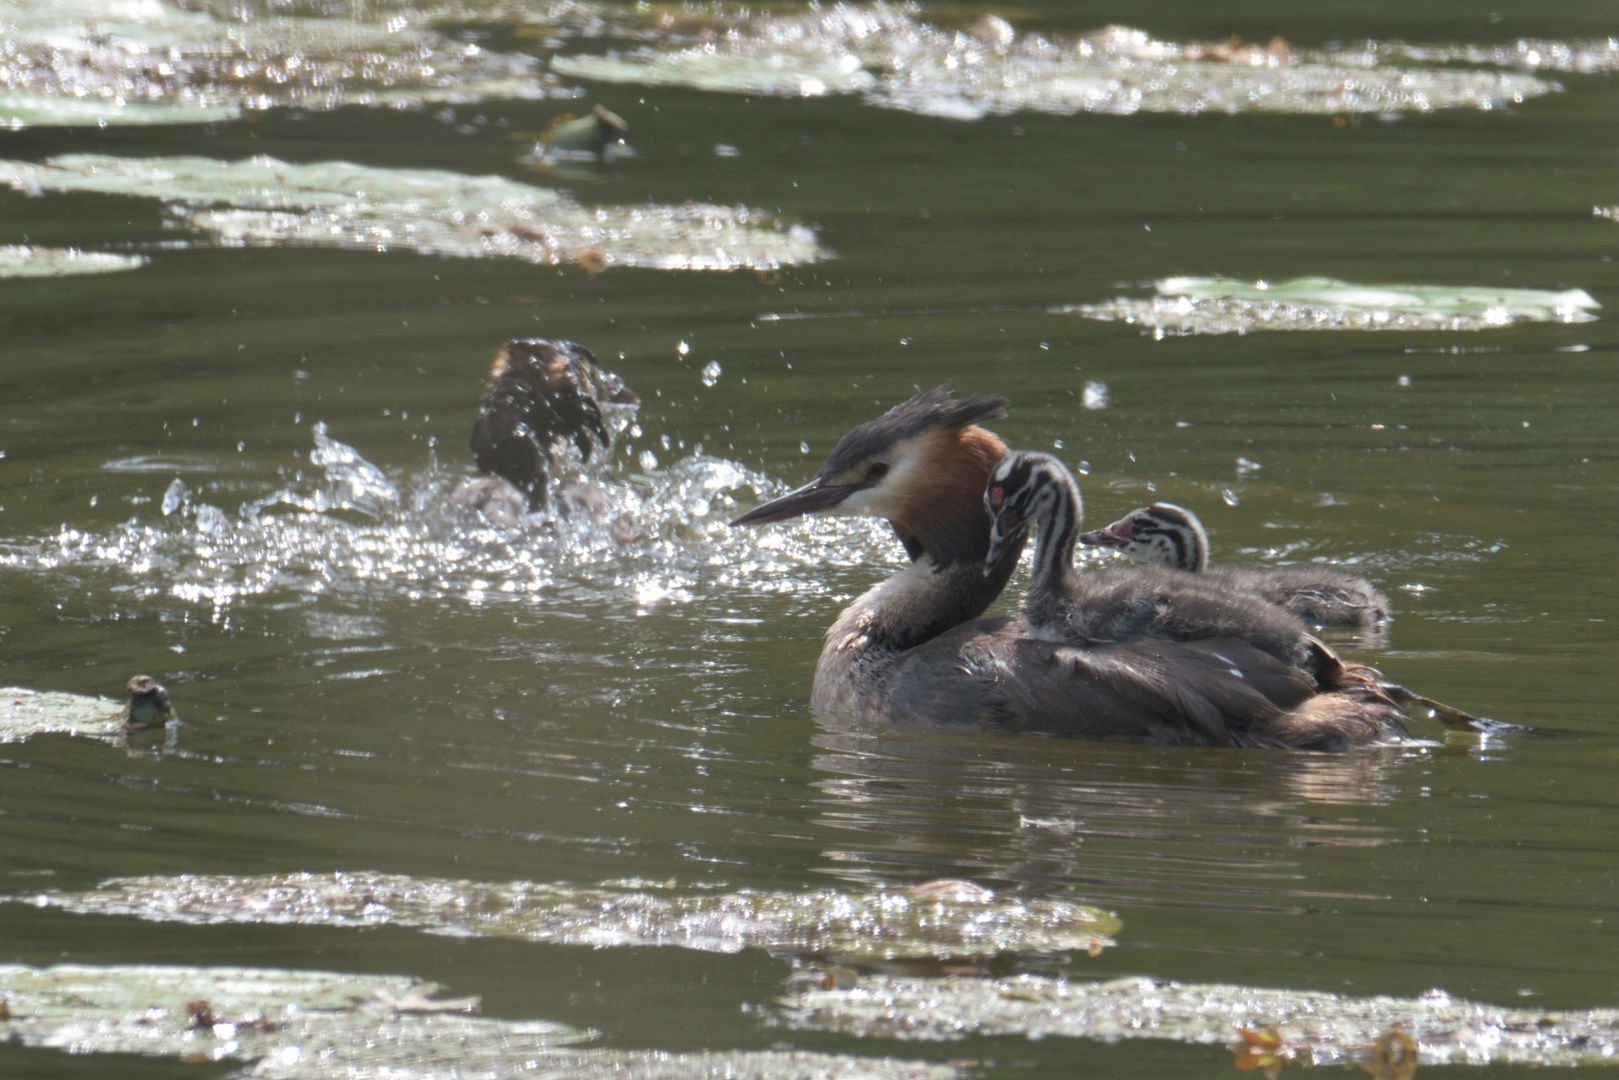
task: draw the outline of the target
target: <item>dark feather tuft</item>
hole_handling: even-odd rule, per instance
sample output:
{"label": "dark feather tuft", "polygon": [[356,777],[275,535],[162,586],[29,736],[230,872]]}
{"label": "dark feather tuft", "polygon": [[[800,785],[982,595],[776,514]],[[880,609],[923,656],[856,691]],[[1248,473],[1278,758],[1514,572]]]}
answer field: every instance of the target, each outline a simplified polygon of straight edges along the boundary
{"label": "dark feather tuft", "polygon": [[973,395],[956,399],[949,383],[918,394],[894,407],[881,416],[849,431],[832,451],[821,471],[822,476],[834,476],[858,465],[900,442],[933,430],[957,429],[1002,415],[1008,403],[1006,398],[996,395]]}

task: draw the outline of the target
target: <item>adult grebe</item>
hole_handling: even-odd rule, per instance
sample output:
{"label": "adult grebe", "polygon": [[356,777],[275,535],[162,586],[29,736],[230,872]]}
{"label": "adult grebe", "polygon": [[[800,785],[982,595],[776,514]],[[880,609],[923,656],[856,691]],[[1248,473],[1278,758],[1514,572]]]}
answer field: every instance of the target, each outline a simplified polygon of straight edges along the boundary
{"label": "adult grebe", "polygon": [[1025,544],[1023,531],[1007,537],[989,564],[991,519],[982,497],[992,470],[1007,451],[1002,441],[977,423],[1001,414],[1006,400],[985,395],[956,399],[945,386],[914,397],[845,435],[809,484],[738,517],[732,525],[765,524],[819,511],[888,519],[913,562],[848,605],[827,633],[815,675],[812,704],[817,709],[894,722],[1171,744],[1335,749],[1378,740],[1399,729],[1397,709],[1337,692],[1323,693],[1309,673],[1245,641],[1220,637],[1186,642],[1148,638],[1086,645],[1030,637],[1021,619],[978,617],[1003,589]]}
{"label": "adult grebe", "polygon": [[1388,620],[1391,611],[1388,599],[1366,580],[1336,570],[1314,567],[1263,570],[1208,566],[1209,542],[1200,520],[1190,511],[1167,502],[1133,510],[1128,515],[1103,529],[1078,535],[1079,543],[1112,548],[1140,560],[1173,569],[1197,574],[1223,590],[1253,595],[1282,608],[1319,627],[1374,627]]}

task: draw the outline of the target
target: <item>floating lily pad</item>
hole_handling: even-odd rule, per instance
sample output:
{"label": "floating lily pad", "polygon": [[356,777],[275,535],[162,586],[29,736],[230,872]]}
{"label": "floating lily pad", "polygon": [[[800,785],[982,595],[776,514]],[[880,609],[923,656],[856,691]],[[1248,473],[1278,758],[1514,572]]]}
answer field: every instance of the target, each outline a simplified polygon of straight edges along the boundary
{"label": "floating lily pad", "polygon": [[131,103],[123,100],[82,99],[55,95],[0,92],[0,127],[15,130],[35,126],[85,126],[193,124],[235,119],[241,111],[237,105],[196,105],[153,103]]}
{"label": "floating lily pad", "polygon": [[1032,975],[1004,979],[864,977],[854,989],[810,989],[782,1002],[787,1022],[796,1027],[883,1038],[951,1040],[984,1035],[1060,1036],[1101,1040],[1156,1039],[1204,1045],[1232,1043],[1240,1029],[1261,1030],[1272,1026],[1295,1060],[1308,1064],[1348,1064],[1362,1060],[1383,1033],[1397,1024],[1417,1041],[1421,1064],[1611,1065],[1619,1051],[1619,1009],[1559,1010],[1496,1007],[1453,998],[1437,990],[1417,998],[1351,997],[1316,991],[1269,989],[1219,984],[1186,984],[1142,978],[1083,983]]}
{"label": "floating lily pad", "polygon": [[339,162],[292,165],[265,156],[231,163],[199,157],[133,159],[69,154],[41,164],[0,160],[0,180],[22,190],[97,192],[164,199],[181,222],[212,234],[219,243],[334,247],[378,251],[399,249],[450,257],[503,257],[545,264],[586,262],[594,269],[621,266],[692,270],[769,269],[827,258],[810,229],[783,225],[761,210],[694,203],[679,206],[583,207],[564,194],[495,176],[476,177],[447,171],[375,168]]}
{"label": "floating lily pad", "polygon": [[658,1051],[581,1049],[576,1046],[595,1034],[548,1021],[493,1020],[464,1014],[476,1007],[477,999],[439,1000],[435,984],[405,977],[264,969],[63,965],[47,968],[0,966],[0,993],[8,1012],[0,1022],[0,1039],[76,1053],[126,1053],[245,1064],[233,1077],[279,1080],[350,1080],[358,1076],[385,1076],[393,1080],[444,1080],[449,1077],[512,1078],[537,1075],[610,1080],[947,1080],[956,1074],[950,1066],[808,1053],[756,1052],[663,1053]]}
{"label": "floating lily pad", "polygon": [[85,252],[75,249],[50,248],[22,245],[0,245],[0,278],[29,277],[49,277],[69,275],[108,273],[135,269],[145,265],[148,260],[143,256]]}
{"label": "floating lily pad", "polygon": [[20,742],[36,735],[53,733],[108,738],[118,734],[124,729],[124,703],[101,698],[12,687],[0,688],[0,743]]}
{"label": "floating lily pad", "polygon": [[655,887],[627,890],[526,882],[488,883],[426,879],[366,872],[245,877],[182,876],[114,879],[86,893],[47,893],[19,900],[84,914],[123,915],[164,922],[416,927],[436,932],[599,947],[660,945],[729,953],[749,947],[875,959],[987,956],[1010,952],[1095,951],[1108,944],[1120,924],[1106,912],[1066,901],[1001,898],[986,890],[940,894],[743,891],[728,893],[678,893]]}
{"label": "floating lily pad", "polygon": [[1053,311],[1139,326],[1159,337],[1200,334],[1243,333],[1259,330],[1427,330],[1478,331],[1527,322],[1592,322],[1600,304],[1583,290],[1554,291],[1413,285],[1358,285],[1322,277],[1309,277],[1274,283],[1251,283],[1215,278],[1171,278],[1157,283],[1158,297],[1120,298],[1103,303],[1062,306]]}
{"label": "floating lily pad", "polygon": [[6,47],[0,67],[0,126],[198,123],[236,117],[239,111],[285,105],[322,109],[354,104],[408,105],[428,101],[475,101],[486,97],[533,98],[555,93],[555,84],[531,57],[487,51],[450,38],[428,25],[428,12],[405,5],[382,3],[347,5],[325,17],[294,17],[278,4],[203,4],[195,11],[160,0],[113,4],[81,0],[10,0],[0,8],[0,28]]}
{"label": "floating lily pad", "polygon": [[[1368,47],[1344,61],[1294,50],[1279,40],[1267,46],[1160,42],[1141,31],[1115,26],[1072,40],[1036,34],[1018,37],[1009,24],[992,16],[960,29],[928,23],[895,6],[840,4],[793,13],[763,12],[731,19],[722,35],[683,48],[647,47],[628,53],[553,57],[552,71],[571,77],[645,85],[677,85],[733,93],[814,96],[830,93],[859,93],[874,105],[960,120],[1027,110],[1061,114],[1092,112],[1124,115],[1137,113],[1272,112],[1315,114],[1421,112],[1452,108],[1497,108],[1549,93],[1554,85],[1525,73],[1393,65],[1412,57]],[[1463,59],[1461,53],[1446,53],[1443,64]]]}

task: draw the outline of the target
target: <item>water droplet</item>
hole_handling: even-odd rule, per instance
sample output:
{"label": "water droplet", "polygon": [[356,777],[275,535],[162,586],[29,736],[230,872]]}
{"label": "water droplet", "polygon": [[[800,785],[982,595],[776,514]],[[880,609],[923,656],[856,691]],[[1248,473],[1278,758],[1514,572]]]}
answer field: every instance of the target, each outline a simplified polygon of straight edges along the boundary
{"label": "water droplet", "polygon": [[181,479],[177,477],[171,483],[166,490],[162,500],[161,507],[162,513],[166,516],[171,515],[183,505],[188,495],[186,486]]}
{"label": "water droplet", "polygon": [[1238,496],[1233,490],[1226,488],[1221,491],[1222,500],[1229,506],[1235,507],[1239,504],[1240,500]]}
{"label": "water droplet", "polygon": [[1062,439],[1058,438],[1053,440],[1053,448],[1060,450],[1064,448],[1064,444]]}
{"label": "water droplet", "polygon": [[1084,387],[1082,401],[1083,407],[1089,410],[1101,410],[1109,407],[1109,389],[1106,383],[1098,380],[1087,381]]}
{"label": "water droplet", "polygon": [[676,347],[676,351],[678,355],[684,357],[690,352],[690,346],[686,341],[681,340]]}
{"label": "water droplet", "polygon": [[716,384],[723,370],[717,361],[710,361],[701,371],[701,379],[705,387],[711,387]]}
{"label": "water droplet", "polygon": [[801,453],[807,455],[810,451],[810,444],[806,441],[801,441],[799,448]]}
{"label": "water droplet", "polygon": [[1239,477],[1248,476],[1260,470],[1263,466],[1259,463],[1245,457],[1238,457],[1236,464],[1236,472]]}
{"label": "water droplet", "polygon": [[1413,383],[1409,375],[1403,374],[1398,376],[1397,383],[1399,386],[1408,387]]}
{"label": "water droplet", "polygon": [[642,469],[648,471],[655,470],[659,464],[657,456],[651,450],[645,450],[639,456],[638,461]]}

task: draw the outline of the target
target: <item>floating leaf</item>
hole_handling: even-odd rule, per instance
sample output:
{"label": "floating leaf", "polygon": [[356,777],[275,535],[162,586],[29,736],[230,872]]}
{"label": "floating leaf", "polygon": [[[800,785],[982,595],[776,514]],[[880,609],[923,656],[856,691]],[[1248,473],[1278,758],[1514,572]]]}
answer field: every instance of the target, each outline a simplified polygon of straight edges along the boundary
{"label": "floating leaf", "polygon": [[1017,952],[1089,951],[1109,944],[1119,922],[1103,911],[1066,901],[1001,898],[990,892],[937,894],[749,891],[683,894],[651,887],[629,890],[525,882],[489,883],[427,879],[363,872],[255,877],[192,876],[113,879],[86,893],[47,893],[21,900],[83,914],[123,915],[164,922],[283,924],[346,926],[400,925],[438,932],[599,947],[660,945],[729,953],[748,947],[873,959],[947,958]]}
{"label": "floating leaf", "polygon": [[1159,1039],[1198,1045],[1248,1045],[1242,1056],[1263,1070],[1291,1059],[1304,1064],[1362,1064],[1375,1074],[1399,1074],[1416,1059],[1422,1064],[1508,1064],[1550,1066],[1612,1063],[1619,1050],[1619,1009],[1553,1010],[1496,1007],[1457,999],[1435,990],[1416,998],[1342,996],[1326,992],[1183,983],[1136,977],[1098,982],[1081,982],[1031,975],[1002,979],[922,979],[868,974],[855,989],[808,988],[781,1003],[791,1026],[871,1037],[944,1041],[985,1035],[1060,1036],[1101,1040]]}
{"label": "floating leaf", "polygon": [[571,263],[589,257],[597,269],[615,265],[671,269],[767,269],[828,258],[808,228],[782,226],[760,210],[692,203],[681,206],[583,207],[564,194],[495,176],[476,177],[447,171],[376,168],[338,162],[294,165],[263,156],[232,163],[200,157],[134,159],[69,154],[44,163],[0,161],[0,180],[22,190],[95,192],[162,198],[182,222],[213,234],[220,243],[335,247],[379,251],[402,249],[449,257],[504,257],[545,264]]}
{"label": "floating leaf", "polygon": [[636,52],[554,57],[551,70],[566,76],[644,85],[677,85],[733,93],[811,96],[859,92],[872,105],[950,118],[973,119],[1025,110],[1062,114],[1093,112],[1116,114],[1277,112],[1315,114],[1421,112],[1460,107],[1490,109],[1549,93],[1553,85],[1527,74],[1388,65],[1385,58],[1409,59],[1364,48],[1349,63],[1293,50],[1282,40],[1263,45],[1158,42],[1142,31],[1113,26],[1072,41],[1033,33],[1019,39],[1005,21],[989,17],[959,31],[923,21],[898,6],[838,4],[799,12],[739,14],[725,22],[724,33],[684,48],[644,47]]}
{"label": "floating leaf", "polygon": [[0,688],[0,743],[21,742],[34,735],[53,733],[109,738],[123,731],[125,706],[121,702],[66,693],[38,691],[24,688]]}
{"label": "floating leaf", "polygon": [[0,965],[0,992],[10,1015],[0,1026],[0,1039],[76,1053],[130,1053],[195,1060],[253,1063],[230,1076],[280,1080],[350,1080],[358,1076],[385,1076],[393,1080],[446,1080],[451,1077],[501,1078],[539,1075],[594,1080],[947,1080],[956,1074],[948,1065],[794,1052],[714,1052],[689,1054],[576,1048],[595,1034],[552,1022],[499,1020],[461,1015],[471,1002],[434,1000],[437,985],[405,977],[264,969],[62,965],[44,969]]}
{"label": "floating leaf", "polygon": [[0,126],[195,123],[234,118],[241,108],[262,109],[284,104],[320,110],[355,104],[407,105],[427,101],[474,101],[486,97],[535,98],[554,92],[554,85],[531,57],[486,51],[473,44],[455,41],[427,25],[426,13],[400,4],[343,5],[350,16],[292,17],[264,4],[200,5],[204,10],[187,10],[162,0],[112,4],[81,0],[9,0],[0,9],[5,50],[0,53]]}
{"label": "floating leaf", "polygon": [[1181,277],[1155,283],[1160,295],[1149,298],[1119,298],[1105,303],[1062,306],[1053,311],[1139,326],[1158,337],[1200,334],[1243,333],[1259,330],[1431,330],[1476,331],[1527,322],[1592,322],[1600,304],[1583,290],[1556,291],[1417,285],[1358,285],[1323,277],[1309,277],[1274,283]]}
{"label": "floating leaf", "polygon": [[74,249],[51,248],[23,245],[0,245],[0,278],[29,277],[47,277],[82,274],[110,273],[135,269],[145,265],[148,260],[143,256],[85,252]]}

